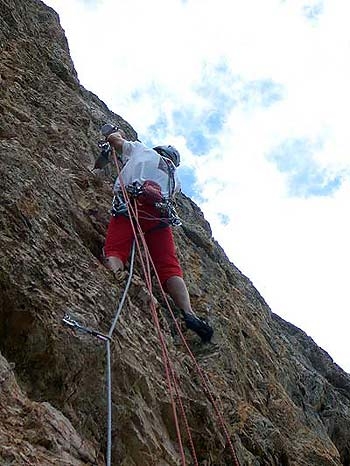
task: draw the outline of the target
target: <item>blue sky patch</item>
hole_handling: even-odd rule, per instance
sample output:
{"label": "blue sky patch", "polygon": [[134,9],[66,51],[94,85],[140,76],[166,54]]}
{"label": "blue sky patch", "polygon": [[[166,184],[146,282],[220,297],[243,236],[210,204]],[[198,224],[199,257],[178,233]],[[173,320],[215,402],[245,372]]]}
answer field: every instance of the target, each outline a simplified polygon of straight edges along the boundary
{"label": "blue sky patch", "polygon": [[310,4],[304,5],[303,10],[303,14],[308,20],[313,21],[317,21],[323,12],[324,10],[324,4],[323,0],[321,0],[317,2],[314,2],[314,4]]}
{"label": "blue sky patch", "polygon": [[187,132],[186,136],[186,140],[187,146],[191,152],[198,156],[208,154],[211,149],[215,146],[215,141],[209,137],[204,133],[200,130],[193,131]]}
{"label": "blue sky patch", "polygon": [[209,113],[207,117],[204,122],[204,126],[206,127],[209,132],[214,134],[218,133],[222,130],[225,120],[225,116],[221,113],[218,111],[214,111],[210,113]]}
{"label": "blue sky patch", "polygon": [[166,136],[168,132],[169,123],[167,118],[165,114],[160,114],[157,119],[153,124],[148,127],[148,132],[152,138],[153,139],[159,141],[163,141]]}
{"label": "blue sky patch", "polygon": [[209,110],[205,109],[197,113],[193,112],[192,108],[184,107],[183,108],[175,110],[172,115],[173,121],[176,128],[180,127],[185,130],[188,130],[188,128],[200,128],[202,133],[206,132],[212,135],[218,134],[222,129],[225,122],[225,112],[219,106],[220,110],[213,108]]}
{"label": "blue sky patch", "polygon": [[226,226],[228,225],[230,221],[230,217],[227,215],[223,213],[219,212],[218,211],[218,215],[217,213],[220,223]]}
{"label": "blue sky patch", "polygon": [[315,153],[322,148],[322,141],[313,142],[305,138],[298,139],[291,139],[287,140],[274,149],[268,156],[268,159],[276,165],[279,171],[287,175],[287,182],[289,194],[294,197],[329,196],[339,189],[342,183],[342,176],[332,174],[318,164],[314,157]]}
{"label": "blue sky patch", "polygon": [[341,176],[335,176],[329,179],[326,171],[311,172],[313,171],[309,170],[299,173],[295,173],[289,180],[289,193],[294,197],[300,197],[304,198],[313,197],[322,197],[330,195],[337,191],[341,187],[342,181]]}
{"label": "blue sky patch", "polygon": [[261,80],[257,80],[251,81],[243,85],[242,92],[242,96],[241,100],[248,105],[259,106],[266,108],[272,105],[282,99],[283,95],[283,87],[279,84],[274,82],[270,79],[263,79]]}
{"label": "blue sky patch", "polygon": [[174,110],[172,116],[175,126],[179,125],[183,126],[184,122],[191,122],[196,121],[196,117],[192,109],[193,108],[185,107],[181,107],[183,108],[178,108]]}
{"label": "blue sky patch", "polygon": [[283,86],[270,79],[251,80],[251,81],[244,80],[241,76],[233,74],[229,66],[225,62],[221,62],[212,67],[206,66],[203,72],[202,84],[196,88],[196,92],[211,103],[211,107],[215,109],[219,109],[222,115],[232,110],[232,108],[240,104],[261,107],[268,107],[283,98]]}
{"label": "blue sky patch", "polygon": [[222,116],[218,113],[214,113],[209,114],[205,111],[200,112],[195,114],[191,108],[183,107],[183,108],[175,110],[172,115],[175,128],[178,133],[183,135],[186,140],[187,148],[197,156],[205,155],[214,147],[215,143],[212,136],[220,131],[223,124],[221,120]]}
{"label": "blue sky patch", "polygon": [[283,98],[283,87],[269,79],[265,79],[250,81],[244,81],[240,76],[234,75],[226,62],[222,60],[214,65],[204,65],[199,85],[194,86],[194,91],[202,100],[203,106],[195,112],[192,107],[186,106],[175,109],[172,114],[173,122],[177,132],[185,137],[187,145],[190,151],[199,156],[208,154],[217,142],[217,138],[223,130],[225,123],[233,109],[240,105],[252,107],[268,107]]}
{"label": "blue sky patch", "polygon": [[189,167],[179,165],[181,166],[178,169],[178,174],[181,181],[181,185],[182,187],[181,189],[183,193],[192,198],[194,198],[197,194],[194,188],[196,184],[196,179],[194,170],[189,168]]}

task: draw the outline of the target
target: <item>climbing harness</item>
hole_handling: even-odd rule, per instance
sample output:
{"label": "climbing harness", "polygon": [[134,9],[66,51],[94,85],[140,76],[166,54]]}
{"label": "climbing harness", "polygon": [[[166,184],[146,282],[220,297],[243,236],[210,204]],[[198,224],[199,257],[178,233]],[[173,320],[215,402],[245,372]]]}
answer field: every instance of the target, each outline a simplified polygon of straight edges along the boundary
{"label": "climbing harness", "polygon": [[[140,204],[153,205],[159,213],[159,217],[151,217],[148,213],[147,218],[150,220],[158,220],[165,225],[177,226],[181,226],[182,224],[181,220],[177,212],[173,202],[170,198],[166,198],[162,196],[160,189],[157,188],[157,184],[150,180],[148,180],[141,185],[139,182],[134,182],[126,186],[125,189],[128,195],[128,199],[137,199]],[[125,197],[121,189],[114,196],[112,202],[111,214],[116,217],[120,215],[129,216]]]}

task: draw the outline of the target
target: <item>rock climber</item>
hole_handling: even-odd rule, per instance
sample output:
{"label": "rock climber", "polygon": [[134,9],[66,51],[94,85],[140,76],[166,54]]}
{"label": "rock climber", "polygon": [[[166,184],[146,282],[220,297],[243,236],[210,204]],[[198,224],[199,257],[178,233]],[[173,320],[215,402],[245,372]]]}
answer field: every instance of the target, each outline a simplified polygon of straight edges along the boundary
{"label": "rock climber", "polygon": [[[207,322],[196,316],[192,309],[188,290],[183,278],[183,273],[176,252],[172,230],[169,224],[180,223],[171,202],[173,195],[180,190],[180,184],[176,171],[180,161],[180,153],[172,146],[159,146],[152,149],[140,142],[127,140],[125,132],[121,129],[110,124],[102,125],[101,131],[110,145],[114,148],[122,165],[121,171],[114,184],[114,199],[111,218],[108,227],[105,241],[104,250],[106,265],[117,277],[122,272],[129,257],[134,237],[131,221],[125,208],[125,202],[121,190],[122,183],[131,194],[132,202],[137,203],[138,215],[138,220],[143,232],[152,259],[164,291],[170,295],[177,307],[181,310],[186,326],[200,336],[202,342],[209,342],[213,334],[213,330]],[[167,206],[169,209],[162,209],[158,206]]]}

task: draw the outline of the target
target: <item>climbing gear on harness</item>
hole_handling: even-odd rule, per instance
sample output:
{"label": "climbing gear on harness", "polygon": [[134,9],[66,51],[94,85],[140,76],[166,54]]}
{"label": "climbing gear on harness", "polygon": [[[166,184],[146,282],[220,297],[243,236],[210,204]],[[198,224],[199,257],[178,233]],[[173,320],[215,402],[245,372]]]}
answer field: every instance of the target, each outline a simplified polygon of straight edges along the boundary
{"label": "climbing gear on harness", "polygon": [[171,160],[173,164],[177,167],[180,165],[180,154],[176,148],[170,145],[166,146],[157,146],[153,148],[157,153],[163,157]]}
{"label": "climbing gear on harness", "polygon": [[205,321],[192,314],[186,312],[182,310],[182,314],[187,328],[195,332],[201,339],[203,343],[208,343],[211,339],[213,334],[213,330],[211,326]]}
{"label": "climbing gear on harness", "polygon": [[[111,214],[116,217],[122,215],[128,216],[128,210],[126,202],[123,195],[122,191],[118,191],[114,196],[112,202]],[[125,187],[128,194],[130,198],[136,198],[141,194],[142,190],[142,186],[139,182],[135,182]]]}
{"label": "climbing gear on harness", "polygon": [[123,199],[122,200],[121,194],[117,194],[113,196],[111,211],[111,215],[115,217],[122,215],[128,216],[128,211],[127,206]]}
{"label": "climbing gear on harness", "polygon": [[[178,215],[172,200],[162,196],[159,185],[151,180],[146,180],[142,185],[138,182],[135,182],[125,187],[130,198],[137,198],[140,204],[154,205],[159,212],[159,220],[166,225],[179,226],[182,224],[181,220]],[[122,192],[118,191],[114,196],[112,202],[111,214],[116,217],[120,215],[128,216],[128,209]]]}
{"label": "climbing gear on harness", "polygon": [[155,208],[156,206],[160,212],[160,215],[161,219],[170,225],[175,227],[180,226],[182,225],[182,221],[178,215],[173,202],[169,199],[165,199],[161,202],[159,202],[155,204]]}
{"label": "climbing gear on harness", "polygon": [[[118,191],[114,196],[112,201],[112,205],[111,214],[116,217],[122,215],[128,216],[128,210],[126,202],[123,195],[122,191]],[[125,187],[130,198],[135,198],[139,196],[142,192],[142,186],[139,182],[135,182]]]}

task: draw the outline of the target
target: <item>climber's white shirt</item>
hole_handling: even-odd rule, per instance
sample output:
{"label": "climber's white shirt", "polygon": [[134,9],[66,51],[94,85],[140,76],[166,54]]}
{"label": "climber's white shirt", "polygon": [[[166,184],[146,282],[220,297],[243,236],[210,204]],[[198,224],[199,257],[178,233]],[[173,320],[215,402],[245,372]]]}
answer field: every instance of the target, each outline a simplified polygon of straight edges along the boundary
{"label": "climber's white shirt", "polygon": [[[146,147],[143,143],[139,142],[123,141],[122,160],[124,165],[121,171],[120,176],[122,179],[125,186],[134,182],[138,182],[142,185],[147,180],[151,180],[159,184],[164,197],[169,197],[169,182],[172,186],[172,182],[168,174],[167,164],[157,152],[150,148]],[[175,192],[180,191],[180,182],[175,171],[174,175],[175,185]],[[118,177],[114,186],[114,192],[120,190],[120,182]]]}

